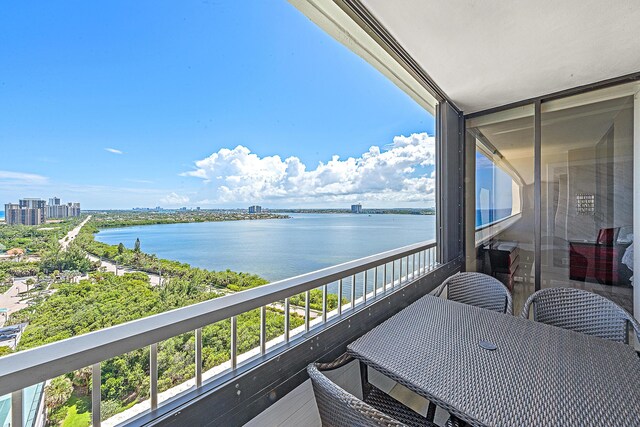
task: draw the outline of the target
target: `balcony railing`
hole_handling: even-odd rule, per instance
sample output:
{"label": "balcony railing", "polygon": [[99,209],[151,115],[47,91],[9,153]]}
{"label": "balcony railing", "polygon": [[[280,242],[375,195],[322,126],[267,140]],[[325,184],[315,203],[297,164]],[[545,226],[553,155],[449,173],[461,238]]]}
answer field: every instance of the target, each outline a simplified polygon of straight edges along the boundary
{"label": "balcony railing", "polygon": [[[203,377],[210,379],[234,372],[238,367],[256,357],[267,357],[280,346],[295,340],[303,340],[307,332],[326,323],[327,319],[347,316],[365,306],[368,299],[377,299],[427,274],[437,266],[435,241],[429,241],[410,245],[251,289],[78,336],[0,358],[0,396],[12,392],[12,425],[22,425],[22,411],[18,409],[24,388],[88,366],[92,366],[92,420],[94,426],[100,426],[101,362],[145,347],[149,347],[150,384],[148,409],[158,409],[158,343],[185,333],[195,332],[195,375],[190,389],[203,387]],[[230,361],[203,374],[202,328],[230,318]],[[239,355],[238,316],[256,309],[260,309],[260,338],[258,347]],[[284,317],[284,334],[268,343],[266,333],[266,308],[282,310]],[[322,309],[315,311],[316,318],[311,319],[310,293],[314,288],[322,291]],[[292,330],[290,322],[292,310],[304,311],[304,324]],[[294,308],[289,298],[304,293],[304,305]],[[330,311],[328,306],[329,293],[339,294],[337,307]]]}

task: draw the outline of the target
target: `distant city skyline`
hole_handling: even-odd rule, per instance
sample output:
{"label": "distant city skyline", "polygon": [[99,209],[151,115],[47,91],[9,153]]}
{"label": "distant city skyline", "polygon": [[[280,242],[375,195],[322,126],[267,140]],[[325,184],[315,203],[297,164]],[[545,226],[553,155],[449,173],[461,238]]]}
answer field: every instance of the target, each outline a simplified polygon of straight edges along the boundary
{"label": "distant city skyline", "polygon": [[61,204],[61,199],[55,196],[48,199],[48,203],[44,198],[20,198],[17,203],[10,201],[4,202],[4,207],[3,216],[7,224],[38,225],[43,224],[50,219],[59,219],[80,216],[81,212],[80,202],[69,202]]}
{"label": "distant city skyline", "polygon": [[3,99],[12,101],[0,103],[0,139],[3,143],[3,158],[0,164],[0,201],[53,193],[66,200],[79,200],[85,209],[130,209],[136,206],[239,208],[255,204],[277,208],[341,208],[358,202],[377,207],[432,207],[435,203],[435,154],[433,117],[375,69],[323,32],[287,2],[207,2],[176,5],[160,2],[142,2],[135,5],[123,1],[106,4],[80,3],[69,9],[52,3],[6,4],[0,19],[0,58]]}

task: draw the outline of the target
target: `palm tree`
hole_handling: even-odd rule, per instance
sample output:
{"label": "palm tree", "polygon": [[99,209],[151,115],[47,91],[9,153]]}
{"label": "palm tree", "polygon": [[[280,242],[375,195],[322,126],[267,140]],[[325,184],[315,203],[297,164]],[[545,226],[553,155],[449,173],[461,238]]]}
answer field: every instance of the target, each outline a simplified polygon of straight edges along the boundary
{"label": "palm tree", "polygon": [[70,398],[73,391],[73,388],[71,380],[65,376],[61,376],[53,379],[45,388],[45,404],[50,413],[56,408],[62,405]]}
{"label": "palm tree", "polygon": [[89,386],[92,373],[92,367],[84,367],[74,372],[74,383],[78,388],[78,393],[81,394],[88,395]]}
{"label": "palm tree", "polygon": [[35,280],[31,278],[30,278],[25,281],[26,286],[26,290],[27,294],[29,290],[29,287],[35,284]]}

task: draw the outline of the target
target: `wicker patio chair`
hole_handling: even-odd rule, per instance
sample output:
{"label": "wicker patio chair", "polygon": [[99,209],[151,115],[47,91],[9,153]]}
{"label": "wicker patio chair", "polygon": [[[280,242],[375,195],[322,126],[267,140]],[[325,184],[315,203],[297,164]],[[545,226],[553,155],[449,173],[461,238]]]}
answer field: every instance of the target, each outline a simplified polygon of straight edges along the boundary
{"label": "wicker patio chair", "polygon": [[[395,427],[406,426],[419,426],[436,427],[438,426],[369,383],[363,389],[364,401],[359,399],[346,391],[327,378],[322,372],[335,369],[350,363],[354,359],[345,354],[334,361],[329,363],[315,363],[308,365],[307,370],[312,382],[314,392],[322,423],[326,427],[375,426]],[[450,419],[445,426],[455,427],[463,424],[454,419]]]}
{"label": "wicker patio chair", "polygon": [[573,288],[548,288],[536,292],[529,297],[522,310],[521,317],[529,318],[531,307],[533,312],[533,320],[609,340],[628,344],[628,325],[631,324],[640,341],[640,325],[631,314],[607,298],[587,291]]}
{"label": "wicker patio chair", "polygon": [[512,314],[512,297],[507,287],[495,278],[482,273],[472,272],[462,272],[453,275],[446,279],[436,290],[435,295],[440,296],[446,287],[447,289],[447,298],[450,300],[502,313]]}

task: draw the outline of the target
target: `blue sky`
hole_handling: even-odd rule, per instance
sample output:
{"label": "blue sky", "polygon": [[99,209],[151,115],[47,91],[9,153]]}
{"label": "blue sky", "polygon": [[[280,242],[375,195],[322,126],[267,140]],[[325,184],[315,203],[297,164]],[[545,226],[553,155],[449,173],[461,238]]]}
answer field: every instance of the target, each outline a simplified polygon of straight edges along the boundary
{"label": "blue sky", "polygon": [[476,226],[483,225],[490,222],[510,216],[512,214],[513,202],[513,180],[510,175],[494,163],[487,157],[479,151],[476,151],[476,208],[483,213],[476,215]]}
{"label": "blue sky", "polygon": [[23,197],[58,197],[81,202],[86,209],[129,208],[136,206],[161,206],[243,207],[254,202],[273,207],[302,207],[343,206],[358,200],[371,206],[433,206],[433,118],[385,77],[317,27],[286,1],[212,1],[7,2],[0,17],[0,202],[5,203]]}

